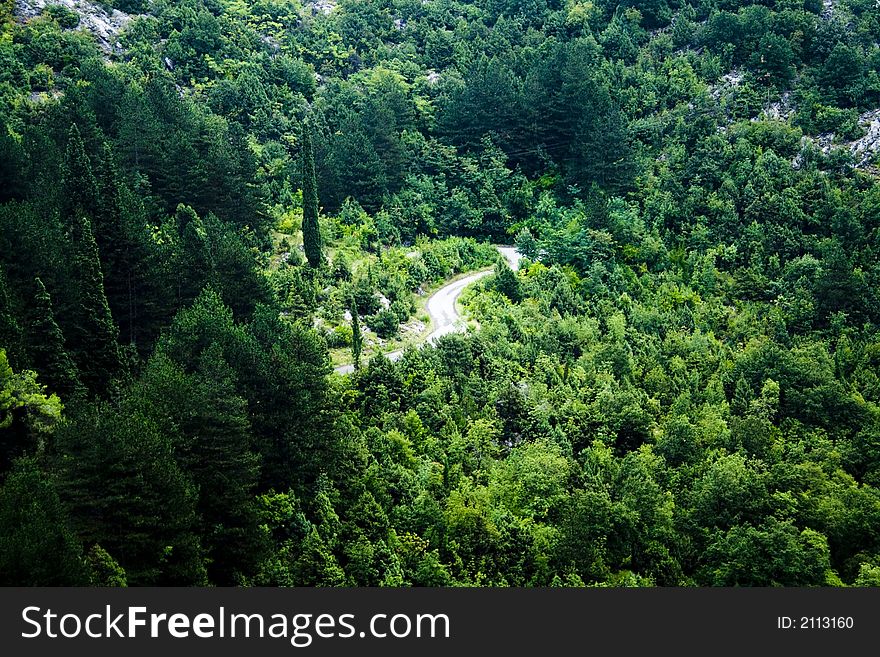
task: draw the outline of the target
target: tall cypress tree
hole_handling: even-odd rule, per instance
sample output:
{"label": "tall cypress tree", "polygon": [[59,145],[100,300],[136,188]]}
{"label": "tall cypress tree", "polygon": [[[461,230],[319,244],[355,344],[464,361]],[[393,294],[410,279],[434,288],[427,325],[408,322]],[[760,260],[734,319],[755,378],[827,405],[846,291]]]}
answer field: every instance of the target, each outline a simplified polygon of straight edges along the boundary
{"label": "tall cypress tree", "polygon": [[37,293],[34,298],[28,330],[28,350],[30,357],[30,365],[40,376],[40,380],[45,383],[50,391],[58,393],[65,400],[82,392],[82,387],[76,366],[65,349],[63,335],[55,320],[50,296],[41,280],[37,277],[36,282]]}
{"label": "tall cypress tree", "polygon": [[363,342],[363,337],[361,333],[358,308],[354,296],[352,295],[350,306],[350,310],[352,317],[351,327],[352,329],[352,345],[353,365],[355,370],[360,370],[360,360]]}
{"label": "tall cypress tree", "polygon": [[315,171],[314,152],[311,131],[311,124],[307,123],[304,127],[303,132],[302,178],[303,212],[303,244],[306,257],[311,267],[318,268],[323,264],[323,248],[318,219],[319,204]]}
{"label": "tall cypress tree", "polygon": [[117,342],[118,329],[113,320],[106,298],[97,247],[89,219],[80,215],[73,223],[71,235],[72,256],[71,260],[74,288],[77,302],[71,338],[71,346],[80,369],[84,383],[94,392],[106,392],[109,381],[120,372],[121,361]]}

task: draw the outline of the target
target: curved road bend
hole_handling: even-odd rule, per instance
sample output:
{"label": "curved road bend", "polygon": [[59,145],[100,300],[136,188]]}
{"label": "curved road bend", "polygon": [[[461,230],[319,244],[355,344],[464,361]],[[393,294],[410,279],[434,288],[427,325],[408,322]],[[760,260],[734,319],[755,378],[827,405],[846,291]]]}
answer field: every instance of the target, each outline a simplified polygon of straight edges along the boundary
{"label": "curved road bend", "polygon": [[[465,277],[445,285],[429,297],[426,306],[434,329],[426,339],[427,343],[434,344],[441,336],[455,332],[463,332],[466,326],[456,308],[456,302],[466,287],[491,274],[493,270],[488,269],[475,272]],[[498,246],[498,250],[505,258],[514,271],[518,270],[519,264],[519,255],[514,247]],[[335,367],[334,371],[340,374],[351,374],[354,370],[353,363]],[[402,349],[384,354],[392,361],[398,360],[403,354]]]}

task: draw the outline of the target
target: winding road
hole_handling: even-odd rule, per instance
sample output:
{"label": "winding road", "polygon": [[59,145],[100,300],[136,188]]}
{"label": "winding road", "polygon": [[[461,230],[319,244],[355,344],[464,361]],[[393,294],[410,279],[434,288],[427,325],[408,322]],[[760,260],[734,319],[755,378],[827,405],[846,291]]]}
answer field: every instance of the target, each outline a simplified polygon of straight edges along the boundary
{"label": "winding road", "polygon": [[[466,287],[492,273],[493,269],[485,269],[473,273],[445,285],[429,297],[426,306],[434,329],[422,344],[429,343],[433,345],[441,337],[450,333],[462,332],[467,328],[456,308],[456,302]],[[514,247],[498,246],[498,250],[505,258],[514,271],[518,270],[520,257]],[[351,374],[354,370],[353,364],[347,364],[334,368],[335,372],[341,374]],[[398,360],[403,354],[402,349],[384,354],[392,361]]]}

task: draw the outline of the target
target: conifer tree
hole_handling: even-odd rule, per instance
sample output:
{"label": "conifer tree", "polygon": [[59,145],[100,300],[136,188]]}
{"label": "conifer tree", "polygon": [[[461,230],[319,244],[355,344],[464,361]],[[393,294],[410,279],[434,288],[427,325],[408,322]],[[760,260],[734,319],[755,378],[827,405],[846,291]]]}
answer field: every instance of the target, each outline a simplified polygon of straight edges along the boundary
{"label": "conifer tree", "polygon": [[219,585],[234,585],[239,575],[253,571],[261,555],[261,536],[253,497],[259,477],[259,458],[253,449],[253,440],[246,401],[238,395],[236,377],[223,357],[221,343],[213,342],[199,359],[199,372],[188,374],[178,365],[161,354],[151,359],[142,378],[129,394],[129,403],[163,423],[162,429],[174,436],[174,454],[179,465],[196,486],[198,526],[208,562],[207,568],[211,583]]}
{"label": "conifer tree", "polygon": [[120,371],[120,357],[117,343],[118,329],[112,318],[105,292],[101,262],[98,248],[92,228],[92,221],[97,217],[105,217],[113,212],[103,207],[96,179],[79,130],[75,123],[70,130],[62,172],[62,214],[66,225],[70,251],[68,285],[63,320],[69,330],[67,335],[71,352],[80,370],[82,382],[93,392],[105,393],[108,382]]}
{"label": "conifer tree", "polygon": [[7,356],[14,367],[20,367],[22,363],[22,332],[11,302],[6,275],[0,266],[0,349],[5,349]]}
{"label": "conifer tree", "polygon": [[55,436],[59,496],[70,514],[72,527],[84,545],[99,544],[117,560],[131,585],[204,585],[206,580],[201,547],[196,533],[195,490],[175,461],[170,436],[154,422],[136,409],[101,404],[95,406],[87,405],[76,418],[59,426]]}
{"label": "conifer tree", "polygon": [[98,251],[89,219],[81,215],[73,221],[71,235],[73,292],[77,303],[74,307],[73,330],[71,337],[71,347],[82,374],[83,382],[94,392],[106,392],[108,382],[120,371],[120,356],[117,342],[118,329],[113,320],[106,298]]}
{"label": "conifer tree", "polygon": [[65,348],[64,337],[54,317],[51,298],[40,278],[35,281],[37,288],[28,329],[28,348],[31,368],[37,371],[41,380],[50,391],[58,393],[64,399],[82,393],[82,387],[77,368]]}
{"label": "conifer tree", "polygon": [[211,276],[211,264],[209,258],[209,252],[203,223],[193,208],[183,204],[179,204],[176,209],[175,216],[180,237],[178,257],[178,300],[181,305],[188,305],[197,297],[208,283]]}
{"label": "conifer tree", "polygon": [[515,245],[520,254],[531,260],[535,259],[538,253],[538,246],[537,241],[531,232],[527,227],[523,227],[521,231],[517,235],[515,239]]}
{"label": "conifer tree", "polygon": [[101,155],[95,166],[95,175],[101,203],[93,218],[93,231],[98,248],[103,276],[106,296],[112,315],[119,325],[124,340],[129,343],[135,343],[135,326],[141,305],[140,290],[147,257],[145,223],[139,215],[137,205],[128,189],[120,177],[110,145],[105,141]]}
{"label": "conifer tree", "polygon": [[70,129],[62,171],[62,212],[69,221],[79,214],[83,213],[93,218],[98,210],[99,202],[98,186],[94,175],[90,160],[85,150],[84,143],[77,125],[73,124]]}
{"label": "conifer tree", "polygon": [[302,175],[303,213],[303,243],[305,254],[310,266],[314,268],[320,267],[323,263],[323,248],[318,219],[319,204],[315,171],[314,152],[310,124],[306,124],[303,133]]}
{"label": "conifer tree", "polygon": [[505,261],[499,261],[496,266],[495,271],[495,286],[498,291],[517,304],[522,298],[522,293],[520,284],[516,274],[511,269]]}
{"label": "conifer tree", "polygon": [[96,163],[94,174],[96,181],[96,188],[100,196],[101,202],[93,217],[93,230],[102,260],[105,278],[110,276],[118,257],[116,250],[121,247],[123,241],[122,218],[122,190],[112,151],[109,144],[105,142],[100,157]]}
{"label": "conifer tree", "polygon": [[18,460],[0,488],[0,562],[0,586],[83,586],[87,584],[87,571],[82,556],[82,549],[68,525],[68,520],[50,477],[41,471],[35,459],[25,458]]}

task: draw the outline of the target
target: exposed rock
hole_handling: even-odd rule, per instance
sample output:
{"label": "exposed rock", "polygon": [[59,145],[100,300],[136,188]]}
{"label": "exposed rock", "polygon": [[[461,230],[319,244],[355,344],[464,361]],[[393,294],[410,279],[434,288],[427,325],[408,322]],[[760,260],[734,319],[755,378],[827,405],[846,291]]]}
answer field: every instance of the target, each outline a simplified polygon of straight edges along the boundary
{"label": "exposed rock", "polygon": [[268,35],[261,35],[260,37],[261,41],[267,45],[273,52],[278,53],[281,48],[279,41],[275,37]]}
{"label": "exposed rock", "polygon": [[35,91],[30,94],[29,99],[31,103],[38,104],[47,102],[51,100],[55,100],[60,99],[63,95],[62,91],[56,90],[50,91]]}
{"label": "exposed rock", "polygon": [[408,334],[420,335],[426,330],[426,323],[414,318],[409,321],[400,325],[400,331],[404,336]]}
{"label": "exposed rock", "polygon": [[77,29],[88,31],[94,36],[99,46],[104,52],[109,53],[121,50],[121,45],[116,36],[126,27],[133,17],[127,13],[114,9],[109,12],[101,6],[87,0],[16,0],[14,14],[19,20],[26,21],[38,16],[50,5],[60,5],[76,13],[81,17]]}
{"label": "exposed rock", "polygon": [[743,79],[743,73],[735,69],[721,77],[718,83],[709,88],[711,95],[715,100],[719,100],[723,96],[739,87]]}
{"label": "exposed rock", "polygon": [[[841,142],[836,139],[835,133],[831,132],[822,133],[814,137],[805,135],[802,139],[802,145],[815,144],[826,156],[834,147],[847,149],[852,155],[855,169],[874,170],[873,163],[874,158],[880,150],[880,109],[875,109],[864,113],[859,116],[859,125],[866,132],[863,136],[854,140]],[[802,157],[799,153],[792,163],[795,169],[802,165]]]}
{"label": "exposed rock", "polygon": [[311,9],[313,15],[320,13],[327,15],[331,13],[337,4],[336,0],[314,0],[308,3],[308,5]]}
{"label": "exposed rock", "polygon": [[791,92],[787,91],[782,94],[780,100],[769,104],[761,116],[751,121],[764,120],[771,120],[786,121],[795,113],[795,109],[791,101]]}
{"label": "exposed rock", "polygon": [[834,0],[823,0],[823,8],[820,17],[824,20],[828,21],[832,18],[834,11]]}
{"label": "exposed rock", "polygon": [[880,150],[880,109],[876,109],[860,115],[859,120],[859,125],[866,130],[866,134],[862,137],[854,141],[850,142],[849,147],[856,161],[856,167],[862,168],[867,166],[871,161],[876,153]]}

